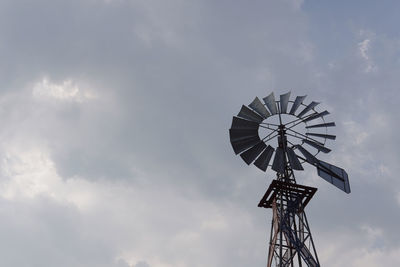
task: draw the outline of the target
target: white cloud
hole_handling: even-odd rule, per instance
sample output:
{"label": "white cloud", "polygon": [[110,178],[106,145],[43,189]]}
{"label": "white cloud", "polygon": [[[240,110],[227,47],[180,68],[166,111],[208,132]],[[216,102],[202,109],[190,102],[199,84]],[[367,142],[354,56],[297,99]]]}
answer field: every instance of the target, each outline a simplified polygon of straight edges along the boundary
{"label": "white cloud", "polygon": [[369,60],[369,57],[367,53],[369,48],[370,48],[370,41],[369,39],[365,39],[365,40],[361,42],[358,44],[360,53],[362,57],[366,60]]}
{"label": "white cloud", "polygon": [[360,31],[360,35],[363,36],[369,36],[365,38],[365,39],[358,43],[358,50],[359,54],[364,61],[366,65],[364,71],[367,73],[374,72],[378,71],[376,70],[378,69],[371,56],[371,45],[372,41],[375,37],[375,34],[368,32],[364,31]]}
{"label": "white cloud", "polygon": [[370,225],[364,224],[357,227],[351,232],[322,233],[324,240],[323,244],[319,244],[319,256],[323,265],[328,265],[334,267],[344,266],[355,267],[366,267],[389,266],[398,266],[400,262],[398,255],[400,251],[400,247],[386,244],[387,236],[388,232],[378,227],[374,227]]}
{"label": "white cloud", "polygon": [[88,181],[77,179],[64,180],[57,174],[54,163],[49,156],[48,151],[42,147],[29,147],[25,144],[9,143],[1,148],[4,150],[4,156],[1,161],[1,170],[2,178],[0,181],[0,196],[6,199],[11,200],[40,197],[48,197],[53,199],[58,202],[64,202],[73,204],[78,208],[83,210],[91,207],[96,200],[96,197],[90,189],[91,185]]}
{"label": "white cloud", "polygon": [[96,96],[94,93],[88,90],[81,89],[78,85],[71,80],[65,80],[60,83],[51,82],[48,78],[44,77],[41,81],[38,82],[33,85],[32,93],[34,97],[41,98],[52,98],[58,100],[64,101],[81,102],[95,98]]}
{"label": "white cloud", "polygon": [[353,264],[348,266],[361,267],[367,267],[390,266],[400,266],[400,257],[399,259],[400,251],[400,247],[393,247],[391,248],[379,249],[369,250],[361,249],[353,252],[354,254],[352,255],[353,259]]}
{"label": "white cloud", "polygon": [[370,225],[362,225],[361,228],[361,230],[365,233],[369,243],[370,244],[374,243],[377,239],[379,239],[383,237],[383,230],[379,228],[368,226]]}
{"label": "white cloud", "polygon": [[[171,185],[160,188],[155,187],[149,182],[128,187],[123,183],[96,183],[77,177],[65,180],[57,174],[54,164],[45,148],[41,147],[29,147],[12,143],[3,147],[4,153],[1,163],[0,197],[6,199],[11,203],[28,201],[35,202],[41,199],[48,199],[64,206],[73,207],[84,220],[84,224],[79,226],[82,234],[91,236],[92,240],[101,239],[108,243],[116,252],[115,262],[122,266],[126,263],[135,266],[145,266],[160,267],[185,266],[192,260],[199,263],[192,266],[212,266],[219,261],[223,265],[227,264],[231,259],[220,259],[218,255],[229,250],[237,251],[245,249],[246,244],[234,244],[234,240],[244,231],[253,238],[258,235],[249,214],[245,211],[228,203],[222,204],[217,204],[198,195],[185,196],[183,191]],[[232,257],[239,261],[245,259],[247,255],[237,255]],[[202,257],[205,253],[209,254],[206,260]],[[209,252],[210,246],[214,247],[213,252]],[[263,252],[261,245],[257,250]]]}

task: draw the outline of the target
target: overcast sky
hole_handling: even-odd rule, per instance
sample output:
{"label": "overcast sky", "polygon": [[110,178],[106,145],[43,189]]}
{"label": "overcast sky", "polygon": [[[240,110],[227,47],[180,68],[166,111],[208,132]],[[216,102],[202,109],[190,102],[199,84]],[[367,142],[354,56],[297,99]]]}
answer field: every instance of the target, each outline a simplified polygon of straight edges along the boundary
{"label": "overcast sky", "polygon": [[264,97],[273,91],[277,95],[291,91],[293,96],[307,94],[307,101],[319,101],[322,110],[328,109],[337,126],[333,131],[338,140],[329,144],[332,152],[319,158],[347,169],[353,193],[347,195],[318,177],[314,168],[307,165],[305,171],[296,173],[298,182],[319,189],[306,209],[321,265],[327,267],[400,266],[400,163],[399,127],[400,63],[399,1],[377,1],[257,0],[253,1],[201,0],[42,0],[30,1],[0,0],[0,147],[0,266],[21,267],[219,267],[265,266],[272,211],[256,207],[275,174],[271,171],[263,173],[234,154],[227,135],[233,115],[237,114],[242,104],[249,104],[255,96]]}

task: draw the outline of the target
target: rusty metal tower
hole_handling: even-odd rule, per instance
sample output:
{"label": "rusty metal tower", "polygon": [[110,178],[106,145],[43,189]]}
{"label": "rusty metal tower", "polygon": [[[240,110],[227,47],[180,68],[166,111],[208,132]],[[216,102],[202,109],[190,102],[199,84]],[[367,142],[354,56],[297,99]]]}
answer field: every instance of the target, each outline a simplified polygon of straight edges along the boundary
{"label": "rusty metal tower", "polygon": [[[335,140],[336,136],[328,134],[328,128],[336,126],[334,122],[326,122],[324,117],[330,113],[328,111],[318,112],[316,108],[319,102],[312,102],[307,105],[302,103],[306,96],[297,96],[294,101],[290,101],[290,92],[279,96],[280,100],[275,100],[274,92],[263,99],[264,103],[257,97],[247,106],[243,105],[238,115],[233,117],[232,125],[229,131],[231,144],[235,153],[240,155],[248,165],[252,163],[260,169],[265,172],[269,166],[277,174],[257,206],[272,209],[272,220],[267,263],[267,267],[274,266],[309,266],[316,267],[320,265],[307,218],[305,208],[318,188],[297,184],[293,170],[303,170],[302,164],[306,162],[317,168],[317,172],[320,177],[347,193],[351,193],[347,174],[343,169],[315,158],[319,152],[330,153],[330,149],[326,147],[327,140]],[[271,165],[270,162],[275,151],[275,155]],[[301,107],[302,111],[297,112]]]}

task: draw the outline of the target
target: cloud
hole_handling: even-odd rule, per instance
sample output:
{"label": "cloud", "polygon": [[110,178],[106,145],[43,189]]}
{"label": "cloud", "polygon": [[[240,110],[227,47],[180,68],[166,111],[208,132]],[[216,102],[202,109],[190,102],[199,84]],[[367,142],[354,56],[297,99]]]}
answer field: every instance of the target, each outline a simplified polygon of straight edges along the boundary
{"label": "cloud", "polygon": [[64,80],[61,84],[54,83],[48,80],[48,78],[43,78],[42,80],[36,83],[33,87],[32,92],[34,96],[40,98],[42,97],[53,98],[57,100],[66,101],[82,102],[86,100],[90,100],[96,96],[88,91],[84,91],[80,89],[78,85],[74,84],[71,80]]}
{"label": "cloud", "polygon": [[249,167],[233,154],[228,138],[228,129],[233,115],[256,96],[263,97],[274,90],[276,96],[292,89],[292,95],[308,95],[307,100],[322,101],[321,108],[327,108],[332,114],[327,118],[336,122],[337,142],[329,144],[333,151],[330,155],[321,155],[321,159],[344,167],[349,173],[353,193],[346,195],[319,178],[310,167],[296,176],[299,182],[320,188],[307,210],[321,262],[326,266],[378,266],[381,261],[394,267],[399,246],[398,223],[398,146],[395,142],[397,129],[398,70],[398,40],[379,35],[354,34],[345,48],[340,47],[333,62],[325,57],[317,39],[327,35],[312,36],[315,21],[310,21],[302,1],[240,2],[190,1],[70,1],[60,2],[40,0],[32,4],[4,1],[0,3],[2,37],[0,71],[1,82],[0,117],[3,126],[0,130],[0,211],[3,219],[1,233],[4,238],[0,266],[152,266],[251,266],[265,262],[270,225],[271,212],[256,206],[275,174],[270,171],[265,174]]}
{"label": "cloud", "polygon": [[[258,236],[253,220],[248,212],[232,205],[228,202],[219,204],[204,199],[194,191],[190,194],[173,186],[163,186],[161,191],[148,182],[133,187],[126,183],[119,184],[109,183],[93,183],[77,178],[64,181],[54,170],[54,165],[45,153],[27,151],[8,156],[8,161],[2,164],[2,171],[10,174],[10,179],[1,183],[1,191],[3,211],[7,218],[4,222],[5,229],[12,227],[10,234],[19,232],[15,245],[3,250],[4,255],[11,254],[25,239],[26,245],[21,248],[26,257],[19,259],[12,257],[3,257],[2,264],[10,266],[23,265],[27,260],[33,264],[49,264],[62,258],[65,265],[82,266],[86,265],[105,266],[121,266],[121,258],[127,263],[148,266],[136,259],[145,258],[150,266],[185,266],[192,260],[199,262],[196,266],[218,262],[222,265],[228,264],[233,260],[245,264],[248,255],[242,255],[240,251],[246,252],[247,240],[240,244],[235,244],[229,241],[237,239],[241,229],[246,229],[249,236]],[[237,255],[222,260],[218,255],[229,251],[238,251]],[[30,246],[40,236],[41,245],[27,254]],[[45,257],[49,251],[54,251],[53,258]],[[18,222],[21,216],[26,216],[30,220]],[[261,246],[256,251],[262,255],[263,250]],[[13,207],[18,211],[11,217]],[[212,253],[208,251],[211,244],[214,248]],[[208,253],[208,259],[203,258],[204,253]],[[235,220],[236,216],[240,216],[242,220]]]}
{"label": "cloud", "polygon": [[[358,267],[364,266],[369,267],[379,266],[382,264],[390,266],[395,266],[400,262],[396,255],[399,251],[399,247],[383,246],[382,248],[382,243],[377,243],[376,229],[371,229],[375,232],[369,234],[370,229],[359,232],[366,236],[365,238],[359,237],[354,241],[354,234],[348,233],[343,233],[336,236],[330,236],[330,241],[324,245],[325,249],[318,255],[324,258],[326,262],[329,262],[329,266],[344,266],[342,265]],[[384,240],[385,237],[378,237]]]}
{"label": "cloud", "polygon": [[367,65],[365,69],[365,72],[371,72],[376,71],[376,67],[371,59],[369,53],[371,39],[366,39],[358,43],[358,44],[360,55],[365,61]]}
{"label": "cloud", "polygon": [[150,267],[150,265],[149,265],[145,262],[143,261],[142,261],[138,262],[138,263],[133,266],[135,267]]}
{"label": "cloud", "polygon": [[362,37],[362,41],[358,42],[357,47],[358,45],[358,51],[359,55],[363,60],[365,63],[365,70],[364,68],[365,73],[371,73],[376,72],[378,71],[378,67],[374,61],[372,57],[372,43],[376,41],[376,34],[373,32],[369,30],[360,30],[358,35],[361,39]]}
{"label": "cloud", "polygon": [[365,39],[365,40],[361,42],[358,44],[359,46],[360,53],[362,57],[366,60],[369,60],[369,56],[367,54],[368,50],[370,47],[370,41],[369,39]]}

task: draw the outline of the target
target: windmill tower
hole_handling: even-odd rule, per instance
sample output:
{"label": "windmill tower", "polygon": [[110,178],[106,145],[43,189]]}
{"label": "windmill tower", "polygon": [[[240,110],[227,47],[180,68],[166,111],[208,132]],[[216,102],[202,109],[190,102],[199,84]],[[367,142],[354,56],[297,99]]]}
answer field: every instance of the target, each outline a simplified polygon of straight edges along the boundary
{"label": "windmill tower", "polygon": [[315,109],[319,103],[314,101],[307,105],[303,102],[307,96],[297,96],[294,101],[290,100],[290,92],[279,96],[280,100],[275,100],[274,92],[263,99],[264,103],[257,97],[247,106],[243,105],[238,115],[233,117],[232,125],[229,131],[231,143],[235,154],[240,154],[241,158],[249,165],[252,163],[261,170],[265,172],[269,166],[277,174],[257,206],[265,208],[271,208],[273,212],[267,262],[267,267],[274,266],[310,266],[315,267],[320,266],[314,243],[305,211],[305,208],[317,190],[317,188],[298,184],[293,171],[303,170],[302,163],[308,163],[316,167],[319,176],[346,193],[350,193],[350,187],[347,173],[343,169],[318,159],[317,154],[321,152],[328,153],[332,150],[326,147],[327,140],[335,140],[336,136],[328,134],[328,128],[336,126],[334,122],[326,122],[324,117],[330,113],[327,111],[319,112]]}

